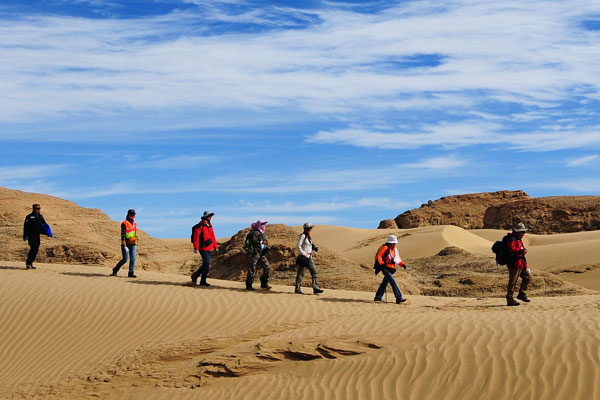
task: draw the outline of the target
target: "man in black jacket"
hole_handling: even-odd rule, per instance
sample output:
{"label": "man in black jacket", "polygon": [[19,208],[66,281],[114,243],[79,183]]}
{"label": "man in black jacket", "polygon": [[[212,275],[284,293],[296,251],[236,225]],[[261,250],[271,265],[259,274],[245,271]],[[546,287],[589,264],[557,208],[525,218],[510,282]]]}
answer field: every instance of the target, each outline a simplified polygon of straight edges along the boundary
{"label": "man in black jacket", "polygon": [[28,242],[30,249],[26,262],[26,268],[29,269],[37,269],[33,264],[37,255],[40,245],[40,235],[43,231],[42,225],[46,225],[44,218],[40,212],[41,208],[40,204],[33,204],[33,210],[25,219],[23,233],[23,240]]}

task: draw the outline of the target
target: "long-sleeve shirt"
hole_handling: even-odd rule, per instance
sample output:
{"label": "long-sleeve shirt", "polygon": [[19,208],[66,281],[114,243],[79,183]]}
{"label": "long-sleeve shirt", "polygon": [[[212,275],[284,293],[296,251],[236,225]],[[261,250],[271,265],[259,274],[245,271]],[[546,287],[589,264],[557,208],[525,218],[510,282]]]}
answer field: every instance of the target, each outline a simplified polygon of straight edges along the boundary
{"label": "long-sleeve shirt", "polygon": [[521,238],[520,240],[517,235],[513,233],[509,233],[507,247],[508,247],[509,259],[508,266],[520,270],[529,268],[528,267],[525,257],[525,247]]}
{"label": "long-sleeve shirt", "polygon": [[305,234],[307,233],[302,233],[299,238],[297,245],[297,248],[302,256],[306,256],[307,258],[311,257],[312,253],[312,241],[310,235]]}
{"label": "long-sleeve shirt", "polygon": [[404,264],[400,257],[396,246],[392,251],[391,248],[386,257],[386,253],[389,248],[388,244],[381,247],[376,256],[379,265],[385,266],[392,269],[396,269],[396,264],[400,265]]}
{"label": "long-sleeve shirt", "polygon": [[23,229],[23,240],[34,239],[39,239],[39,237],[42,232],[42,224],[46,224],[44,218],[41,213],[33,212],[26,216]]}

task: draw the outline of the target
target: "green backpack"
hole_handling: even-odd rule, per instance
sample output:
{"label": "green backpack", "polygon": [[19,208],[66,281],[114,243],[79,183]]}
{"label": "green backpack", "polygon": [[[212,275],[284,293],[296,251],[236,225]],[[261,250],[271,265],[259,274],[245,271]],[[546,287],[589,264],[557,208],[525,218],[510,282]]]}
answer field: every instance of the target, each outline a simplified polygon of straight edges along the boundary
{"label": "green backpack", "polygon": [[244,245],[244,249],[246,253],[252,253],[254,248],[253,243],[252,236],[254,231],[252,230],[246,235]]}

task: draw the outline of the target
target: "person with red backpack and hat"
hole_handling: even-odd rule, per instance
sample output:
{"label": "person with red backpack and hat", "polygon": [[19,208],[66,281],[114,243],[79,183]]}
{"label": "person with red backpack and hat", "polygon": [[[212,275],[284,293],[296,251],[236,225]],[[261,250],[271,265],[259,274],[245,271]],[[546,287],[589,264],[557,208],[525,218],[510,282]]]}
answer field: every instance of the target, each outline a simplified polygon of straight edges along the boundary
{"label": "person with red backpack and hat", "polygon": [[211,223],[211,219],[214,213],[208,211],[204,211],[201,221],[192,228],[192,241],[194,248],[194,252],[200,252],[203,262],[200,268],[191,275],[191,279],[192,285],[196,286],[198,277],[201,276],[200,286],[204,286],[208,287],[211,285],[206,281],[210,268],[210,261],[211,251],[214,250],[218,253],[218,246],[216,237]]}
{"label": "person with red backpack and hat", "polygon": [[376,276],[381,271],[384,277],[375,295],[374,301],[381,302],[389,282],[396,298],[396,303],[399,304],[407,301],[403,297],[393,276],[398,265],[406,270],[406,265],[400,258],[397,247],[398,240],[395,235],[389,235],[385,244],[380,247],[376,255],[376,259],[374,267]]}
{"label": "person with red backpack and hat", "polygon": [[112,270],[111,276],[116,276],[121,267],[129,260],[129,265],[128,278],[134,278],[138,277],[134,274],[134,270],[136,259],[136,250],[138,241],[137,230],[137,225],[135,221],[136,213],[134,209],[129,209],[126,218],[121,225],[121,244],[122,258]]}
{"label": "person with red backpack and hat", "polygon": [[508,257],[507,265],[509,273],[509,277],[507,287],[507,306],[518,306],[520,303],[515,300],[513,296],[519,276],[522,280],[517,298],[528,304],[530,301],[526,294],[528,286],[531,281],[531,274],[525,256],[527,252],[522,239],[527,230],[523,223],[519,223],[513,227],[512,232],[506,235],[506,242]]}

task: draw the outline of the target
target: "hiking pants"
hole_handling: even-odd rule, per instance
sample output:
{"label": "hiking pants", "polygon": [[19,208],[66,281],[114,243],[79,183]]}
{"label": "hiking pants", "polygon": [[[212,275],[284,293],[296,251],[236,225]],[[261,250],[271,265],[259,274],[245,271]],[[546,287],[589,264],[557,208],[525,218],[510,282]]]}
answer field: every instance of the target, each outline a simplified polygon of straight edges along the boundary
{"label": "hiking pants", "polygon": [[[307,259],[304,256],[299,256],[296,263],[297,271],[295,288],[296,292],[301,291],[301,285],[304,274],[305,268],[309,269],[312,279],[312,286],[313,290],[320,289],[318,282],[318,272],[314,263],[312,256]],[[301,260],[301,258],[305,258],[306,261]],[[302,264],[298,261],[304,262]]]}
{"label": "hiking pants", "polygon": [[520,291],[525,293],[531,280],[531,274],[529,268],[522,270],[518,270],[519,269],[508,267],[509,275],[507,290],[507,297],[513,297],[514,292],[517,282],[519,275],[519,271],[520,271],[520,276],[522,280],[521,282]]}
{"label": "hiking pants", "polygon": [[380,271],[383,273],[384,277],[381,284],[378,289],[375,296],[375,300],[382,300],[387,288],[388,283],[390,284],[395,295],[396,299],[401,299],[402,295],[393,276],[393,274],[389,268],[385,267]]}
{"label": "hiking pants", "polygon": [[32,265],[38,253],[40,245],[40,235],[28,238],[28,243],[30,247],[30,250],[26,261],[26,265]]}
{"label": "hiking pants", "polygon": [[210,251],[204,250],[199,250],[203,262],[200,268],[192,274],[192,278],[195,282],[201,274],[202,275],[201,279],[201,283],[205,283],[210,269]]}
{"label": "hiking pants", "polygon": [[133,274],[136,260],[136,245],[127,245],[125,246],[121,245],[122,254],[122,258],[113,269],[114,273],[118,272],[122,266],[129,260],[129,274]]}
{"label": "hiking pants", "polygon": [[254,279],[257,270],[258,264],[262,264],[263,272],[260,278],[262,288],[266,286],[268,282],[270,273],[270,269],[268,261],[266,257],[258,251],[254,250],[251,257],[250,264],[248,270],[246,282],[246,287],[252,286]]}

